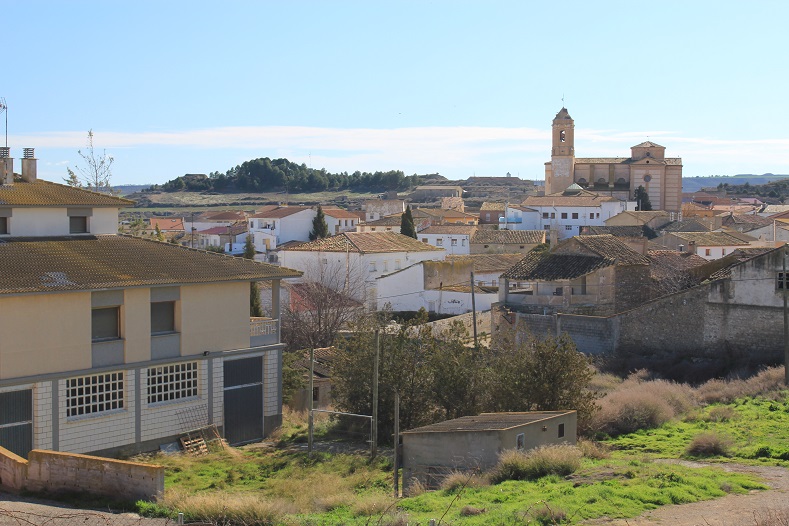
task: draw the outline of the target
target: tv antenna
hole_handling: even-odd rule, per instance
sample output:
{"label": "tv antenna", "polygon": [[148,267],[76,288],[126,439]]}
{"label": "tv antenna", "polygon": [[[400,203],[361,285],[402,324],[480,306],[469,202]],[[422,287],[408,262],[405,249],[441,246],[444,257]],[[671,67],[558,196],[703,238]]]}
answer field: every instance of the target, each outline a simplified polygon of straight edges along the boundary
{"label": "tv antenna", "polygon": [[8,147],[8,125],[7,116],[8,114],[6,101],[4,97],[0,97],[0,114],[5,113],[5,147]]}

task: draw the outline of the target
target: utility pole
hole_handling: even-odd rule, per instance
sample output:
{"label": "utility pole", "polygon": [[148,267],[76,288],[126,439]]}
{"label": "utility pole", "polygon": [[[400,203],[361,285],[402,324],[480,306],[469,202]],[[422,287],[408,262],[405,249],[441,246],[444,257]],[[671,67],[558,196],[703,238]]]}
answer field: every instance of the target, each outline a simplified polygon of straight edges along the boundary
{"label": "utility pole", "polygon": [[473,327],[474,347],[476,352],[478,345],[477,320],[475,304],[474,273],[472,270],[470,274],[471,288],[472,314]]}
{"label": "utility pole", "polygon": [[787,246],[784,245],[783,250],[782,267],[783,273],[782,277],[783,313],[783,329],[784,353],[785,385],[789,385],[789,309],[787,303],[787,297],[789,293],[787,290],[787,285],[789,281],[787,278]]}
{"label": "utility pole", "polygon": [[310,350],[310,370],[308,396],[309,403],[308,405],[309,409],[308,420],[308,456],[312,457],[313,451],[314,421],[313,411],[314,409],[314,398],[313,394],[314,384],[314,349],[311,345]]}
{"label": "utility pole", "polygon": [[380,329],[375,329],[375,353],[373,373],[373,395],[371,445],[371,457],[374,458],[377,456],[377,443],[378,421],[378,400],[379,396],[378,389],[379,364],[380,354]]}
{"label": "utility pole", "polygon": [[400,398],[399,391],[395,391],[394,408],[394,497],[399,499],[399,466],[400,462],[399,451],[399,420]]}

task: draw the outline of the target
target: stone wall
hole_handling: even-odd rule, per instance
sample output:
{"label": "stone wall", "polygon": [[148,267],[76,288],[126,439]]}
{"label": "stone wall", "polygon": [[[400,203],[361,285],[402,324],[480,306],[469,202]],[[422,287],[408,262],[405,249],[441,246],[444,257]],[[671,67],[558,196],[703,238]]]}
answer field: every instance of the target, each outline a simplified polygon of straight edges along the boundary
{"label": "stone wall", "polygon": [[119,500],[155,500],[164,493],[164,468],[159,466],[84,455],[40,450],[32,450],[27,461],[0,446],[0,488],[13,492],[25,491],[51,493],[77,493],[109,497]]}

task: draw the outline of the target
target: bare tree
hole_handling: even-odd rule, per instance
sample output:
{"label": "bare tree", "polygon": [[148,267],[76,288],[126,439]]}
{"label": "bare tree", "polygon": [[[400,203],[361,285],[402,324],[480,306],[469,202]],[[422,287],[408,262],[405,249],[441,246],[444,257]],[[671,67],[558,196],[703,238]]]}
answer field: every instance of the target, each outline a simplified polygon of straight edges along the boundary
{"label": "bare tree", "polygon": [[357,275],[344,266],[319,263],[303,274],[307,277],[298,283],[290,284],[287,288],[289,299],[283,312],[282,319],[283,339],[290,350],[327,347],[333,345],[337,332],[364,314],[364,304],[356,298],[364,297],[364,282],[356,279],[348,279],[350,275]]}
{"label": "bare tree", "polygon": [[114,161],[114,157],[106,155],[106,151],[102,151],[101,155],[96,154],[93,141],[94,135],[92,130],[89,131],[86,151],[78,150],[79,154],[85,162],[85,166],[75,166],[75,171],[67,167],[68,177],[63,179],[69,186],[82,187],[95,191],[111,191],[110,181],[112,176],[111,167]]}

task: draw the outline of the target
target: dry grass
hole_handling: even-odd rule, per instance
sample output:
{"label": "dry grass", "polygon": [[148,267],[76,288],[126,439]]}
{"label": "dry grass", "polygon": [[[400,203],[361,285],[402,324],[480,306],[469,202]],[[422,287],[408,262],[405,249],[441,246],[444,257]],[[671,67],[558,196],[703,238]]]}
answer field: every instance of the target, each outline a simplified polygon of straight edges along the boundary
{"label": "dry grass", "polygon": [[500,455],[498,464],[490,473],[490,482],[499,483],[508,480],[534,480],[549,475],[567,476],[577,470],[581,466],[582,452],[578,447],[567,445],[552,445],[539,447],[524,453],[516,450],[506,450]]}
{"label": "dry grass", "polygon": [[460,511],[460,515],[464,517],[481,515],[487,511],[485,508],[478,508],[471,506],[464,506]]}
{"label": "dry grass", "polygon": [[785,509],[779,510],[767,510],[754,513],[754,519],[753,526],[789,526],[789,510]]}
{"label": "dry grass", "polygon": [[543,503],[538,506],[530,510],[529,513],[536,523],[537,524],[542,526],[557,525],[567,522],[568,518],[565,511],[557,507],[548,505],[547,503]]}
{"label": "dry grass", "polygon": [[230,520],[243,524],[273,525],[278,523],[288,514],[294,513],[294,508],[284,500],[278,499],[264,499],[254,494],[243,494],[218,492],[194,494],[175,492],[166,492],[161,504],[171,509],[184,512],[185,516],[192,520],[208,520],[222,524]]}
{"label": "dry grass", "polygon": [[584,457],[596,460],[606,459],[610,457],[610,453],[607,447],[600,443],[584,439],[579,439],[577,445]]}
{"label": "dry grass", "polygon": [[687,456],[698,457],[728,456],[732,444],[731,440],[716,433],[703,433],[695,437],[687,447],[685,452]]}
{"label": "dry grass", "polygon": [[390,495],[378,494],[374,494],[361,497],[357,497],[351,505],[351,512],[356,516],[370,517],[388,514],[395,509],[396,499]]}
{"label": "dry grass", "polygon": [[487,485],[487,479],[472,472],[466,472],[454,471],[444,478],[441,483],[440,489],[452,493],[460,491],[467,487],[479,487]]}
{"label": "dry grass", "polygon": [[425,493],[428,489],[419,479],[415,478],[410,481],[407,489],[404,493],[404,496],[409,497],[415,497]]}
{"label": "dry grass", "polygon": [[632,432],[641,429],[655,428],[691,410],[696,404],[693,389],[686,385],[663,380],[643,380],[641,375],[633,375],[624,381],[617,390],[611,392],[599,401],[600,410],[596,412],[592,418],[591,429],[614,436]]}
{"label": "dry grass", "polygon": [[761,396],[768,397],[773,396],[785,388],[783,366],[768,368],[747,379],[733,379],[727,380],[713,379],[703,384],[695,390],[699,401],[704,404],[723,403],[729,403],[738,398],[749,396]]}

